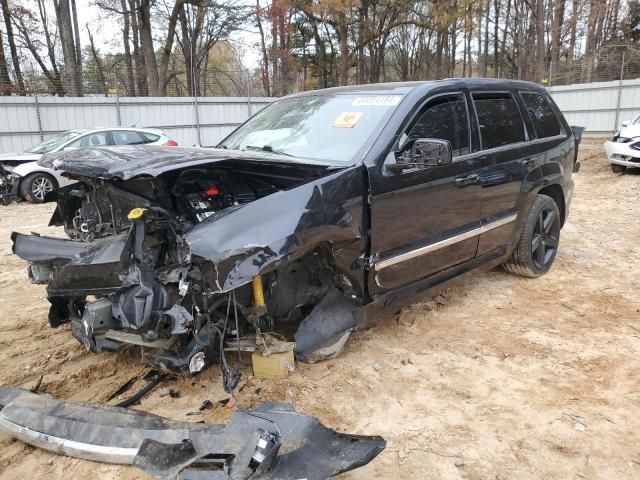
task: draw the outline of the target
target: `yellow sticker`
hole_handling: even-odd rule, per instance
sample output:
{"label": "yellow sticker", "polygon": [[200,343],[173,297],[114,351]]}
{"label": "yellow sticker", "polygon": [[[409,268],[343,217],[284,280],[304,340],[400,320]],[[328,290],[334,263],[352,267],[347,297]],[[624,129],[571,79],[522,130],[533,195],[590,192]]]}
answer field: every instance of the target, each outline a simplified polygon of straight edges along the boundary
{"label": "yellow sticker", "polygon": [[363,112],[342,112],[334,122],[333,125],[334,128],[353,128],[358,122],[363,115]]}

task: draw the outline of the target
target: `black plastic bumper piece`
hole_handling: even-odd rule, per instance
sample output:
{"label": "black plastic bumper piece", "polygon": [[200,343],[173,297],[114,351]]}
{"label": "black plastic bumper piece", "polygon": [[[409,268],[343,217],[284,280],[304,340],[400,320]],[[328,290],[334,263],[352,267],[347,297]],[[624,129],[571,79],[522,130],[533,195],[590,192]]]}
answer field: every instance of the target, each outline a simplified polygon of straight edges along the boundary
{"label": "black plastic bumper piece", "polygon": [[[0,431],[34,446],[73,457],[103,462],[134,465],[157,478],[187,480],[291,480],[305,478],[309,480],[323,480],[367,464],[385,448],[386,444],[383,438],[342,434],[326,427],[313,417],[295,412],[290,404],[264,403],[251,412],[257,416],[235,411],[227,425],[208,425],[174,421],[148,413],[113,407],[64,402],[47,395],[36,394],[21,389],[0,387]],[[260,444],[262,433],[280,429],[278,436],[281,445],[278,453],[267,457],[257,466],[252,458]]]}

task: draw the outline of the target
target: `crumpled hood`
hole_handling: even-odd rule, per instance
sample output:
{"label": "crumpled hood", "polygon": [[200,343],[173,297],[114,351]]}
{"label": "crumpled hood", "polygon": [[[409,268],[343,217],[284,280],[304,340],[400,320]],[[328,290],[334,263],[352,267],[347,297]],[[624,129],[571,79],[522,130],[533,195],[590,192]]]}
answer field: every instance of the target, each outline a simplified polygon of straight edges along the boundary
{"label": "crumpled hood", "polygon": [[636,124],[638,125],[630,125],[626,127],[621,128],[619,133],[619,137],[630,138],[640,137],[640,124]]}
{"label": "crumpled hood", "polygon": [[[87,148],[50,154],[44,156],[38,163],[42,166],[66,172],[71,176],[83,176],[95,178],[127,180],[136,177],[143,176],[156,177],[168,171],[175,170],[186,167],[232,160],[243,160],[266,163],[265,162],[296,164],[300,163],[291,161],[289,157],[258,152],[244,152],[221,149],[201,149],[138,145],[127,146]],[[305,161],[304,163],[319,165],[317,162]]]}
{"label": "crumpled hood", "polygon": [[23,163],[37,161],[41,158],[41,154],[28,153],[24,152],[17,152],[13,153],[0,154],[0,164],[7,164],[13,166]]}

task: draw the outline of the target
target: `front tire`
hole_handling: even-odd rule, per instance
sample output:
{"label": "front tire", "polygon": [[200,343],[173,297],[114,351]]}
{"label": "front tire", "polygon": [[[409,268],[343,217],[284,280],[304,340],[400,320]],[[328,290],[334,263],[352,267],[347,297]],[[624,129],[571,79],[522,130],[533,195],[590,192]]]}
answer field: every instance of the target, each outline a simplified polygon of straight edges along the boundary
{"label": "front tire", "polygon": [[559,210],[554,200],[548,196],[539,193],[529,211],[518,242],[510,260],[503,265],[504,270],[510,273],[533,278],[544,275],[551,267],[555,259],[559,242],[561,224]]}
{"label": "front tire", "polygon": [[20,188],[22,197],[33,203],[43,203],[45,198],[46,194],[58,188],[57,180],[47,173],[36,172],[29,175],[21,182]]}
{"label": "front tire", "polygon": [[611,163],[611,168],[612,172],[617,173],[622,173],[626,172],[626,166],[613,163]]}

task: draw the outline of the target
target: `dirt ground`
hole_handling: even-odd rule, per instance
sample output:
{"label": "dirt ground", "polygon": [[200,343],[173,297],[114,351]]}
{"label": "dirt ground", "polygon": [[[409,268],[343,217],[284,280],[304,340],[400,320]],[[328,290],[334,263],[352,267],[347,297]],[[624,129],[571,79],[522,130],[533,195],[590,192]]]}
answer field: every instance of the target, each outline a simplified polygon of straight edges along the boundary
{"label": "dirt ground", "polygon": [[[562,232],[560,252],[551,273],[540,279],[524,279],[498,271],[476,276],[432,301],[410,306],[395,320],[356,335],[342,356],[318,365],[300,365],[287,381],[260,381],[245,374],[246,384],[237,399],[248,407],[264,400],[292,402],[298,410],[316,416],[328,426],[351,433],[383,435],[389,447],[366,467],[341,476],[345,479],[572,479],[611,479],[640,478],[640,186],[640,174],[619,175],[611,173],[599,143],[587,141],[581,150],[582,170],[575,178],[576,189],[569,220]],[[0,384],[30,387],[43,375],[41,390],[65,399],[103,403],[127,380],[145,373],[146,368],[129,364],[115,354],[89,354],[72,338],[68,327],[49,329],[44,287],[29,284],[24,263],[10,253],[10,231],[62,234],[58,229],[45,227],[52,207],[21,204],[0,209]],[[44,452],[7,438],[0,440],[0,479],[148,479],[140,470],[71,459]],[[223,406],[192,417],[204,400],[217,401],[225,398],[216,367],[199,376],[161,385],[135,408],[181,420],[223,422],[231,412]],[[180,399],[166,395],[169,387],[181,391]]]}

